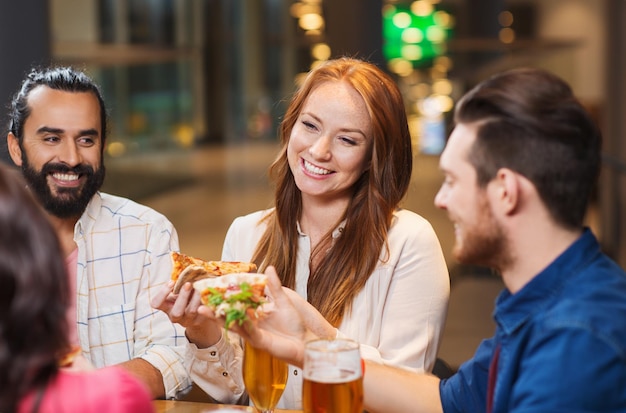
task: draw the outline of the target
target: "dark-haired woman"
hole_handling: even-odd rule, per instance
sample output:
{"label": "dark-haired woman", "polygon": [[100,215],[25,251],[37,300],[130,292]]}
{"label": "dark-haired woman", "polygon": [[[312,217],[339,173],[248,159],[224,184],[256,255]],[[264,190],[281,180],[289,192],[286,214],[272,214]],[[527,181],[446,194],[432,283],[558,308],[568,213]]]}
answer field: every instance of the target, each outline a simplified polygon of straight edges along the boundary
{"label": "dark-haired woman", "polygon": [[94,369],[81,354],[68,358],[73,352],[68,338],[67,311],[70,299],[67,274],[56,234],[41,209],[31,196],[20,176],[0,164],[0,412],[39,413],[89,412],[144,413],[153,411],[151,397],[146,387],[129,373],[120,367]]}

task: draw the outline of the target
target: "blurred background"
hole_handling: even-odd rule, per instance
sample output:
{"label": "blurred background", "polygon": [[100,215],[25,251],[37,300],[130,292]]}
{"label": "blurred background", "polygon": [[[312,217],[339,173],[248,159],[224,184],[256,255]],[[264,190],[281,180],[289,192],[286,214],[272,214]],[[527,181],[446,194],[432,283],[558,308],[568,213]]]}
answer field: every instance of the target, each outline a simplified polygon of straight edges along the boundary
{"label": "blurred background", "polygon": [[[491,333],[490,313],[496,293],[502,287],[499,279],[481,268],[459,268],[450,257],[454,233],[444,213],[433,207],[433,198],[442,180],[436,164],[451,127],[450,120],[455,101],[469,88],[495,72],[519,66],[545,67],[564,78],[596,119],[604,134],[603,172],[587,220],[607,252],[623,266],[626,262],[626,225],[621,214],[626,195],[626,147],[624,137],[626,106],[626,0],[107,0],[22,0],[0,2],[0,56],[0,99],[5,109],[24,75],[33,64],[67,64],[86,70],[102,87],[110,115],[105,164],[108,168],[104,191],[132,198],[165,214],[178,229],[182,251],[207,259],[219,259],[225,233],[233,218],[272,205],[273,194],[265,172],[277,152],[277,126],[301,75],[323,60],[345,54],[373,61],[393,75],[404,94],[414,145],[415,165],[412,184],[404,206],[430,219],[439,237],[451,271],[453,286],[449,320],[441,352],[454,368],[471,355],[477,341]],[[10,163],[3,143],[0,157]]]}

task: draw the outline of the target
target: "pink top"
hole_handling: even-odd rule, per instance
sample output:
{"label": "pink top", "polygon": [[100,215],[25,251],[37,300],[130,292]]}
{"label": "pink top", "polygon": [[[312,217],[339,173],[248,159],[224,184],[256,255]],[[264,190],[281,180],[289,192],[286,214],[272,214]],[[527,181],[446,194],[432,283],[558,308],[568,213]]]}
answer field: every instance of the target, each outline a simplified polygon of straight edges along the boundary
{"label": "pink top", "polygon": [[[112,366],[96,370],[79,372],[73,371],[61,370],[52,383],[47,387],[37,413],[107,413],[111,412],[120,413],[154,413],[154,409],[151,396],[144,384],[121,367]],[[32,413],[35,395],[31,393],[19,404],[18,413]]]}
{"label": "pink top", "polygon": [[80,346],[77,328],[77,317],[76,313],[77,299],[76,301],[77,293],[76,283],[77,273],[77,266],[78,248],[75,248],[66,258],[66,266],[69,282],[70,296],[70,302],[66,313],[68,322],[69,332],[69,341],[72,346]]}

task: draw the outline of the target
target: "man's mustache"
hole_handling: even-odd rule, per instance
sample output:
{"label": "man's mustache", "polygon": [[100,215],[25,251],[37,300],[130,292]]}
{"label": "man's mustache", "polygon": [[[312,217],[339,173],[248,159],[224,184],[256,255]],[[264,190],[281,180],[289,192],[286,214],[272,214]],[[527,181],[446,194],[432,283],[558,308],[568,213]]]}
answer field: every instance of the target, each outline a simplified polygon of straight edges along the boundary
{"label": "man's mustache", "polygon": [[79,164],[73,167],[60,163],[47,163],[42,167],[41,174],[47,175],[53,173],[73,173],[77,175],[94,175],[94,169],[90,165]]}

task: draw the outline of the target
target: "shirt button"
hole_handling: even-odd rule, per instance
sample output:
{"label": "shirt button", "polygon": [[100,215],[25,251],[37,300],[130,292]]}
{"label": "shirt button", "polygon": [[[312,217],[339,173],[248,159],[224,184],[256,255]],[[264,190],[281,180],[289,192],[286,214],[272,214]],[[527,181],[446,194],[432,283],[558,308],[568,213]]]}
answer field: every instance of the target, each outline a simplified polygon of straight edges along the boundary
{"label": "shirt button", "polygon": [[216,354],[216,351],[211,351],[210,354],[212,356],[216,356],[217,352]]}
{"label": "shirt button", "polygon": [[298,370],[294,370],[293,372],[294,376],[297,376],[298,374]]}
{"label": "shirt button", "polygon": [[227,378],[228,374],[227,372],[223,372],[222,374],[225,378],[226,376]]}

